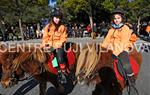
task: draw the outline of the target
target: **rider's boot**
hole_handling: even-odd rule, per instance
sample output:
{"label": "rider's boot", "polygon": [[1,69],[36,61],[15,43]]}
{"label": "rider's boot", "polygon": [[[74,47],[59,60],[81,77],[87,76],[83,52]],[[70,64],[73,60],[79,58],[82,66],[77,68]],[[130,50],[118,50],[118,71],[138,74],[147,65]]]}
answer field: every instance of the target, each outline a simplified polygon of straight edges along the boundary
{"label": "rider's boot", "polygon": [[70,72],[70,71],[67,67],[65,63],[59,64],[60,66],[60,68],[64,74],[68,75]]}

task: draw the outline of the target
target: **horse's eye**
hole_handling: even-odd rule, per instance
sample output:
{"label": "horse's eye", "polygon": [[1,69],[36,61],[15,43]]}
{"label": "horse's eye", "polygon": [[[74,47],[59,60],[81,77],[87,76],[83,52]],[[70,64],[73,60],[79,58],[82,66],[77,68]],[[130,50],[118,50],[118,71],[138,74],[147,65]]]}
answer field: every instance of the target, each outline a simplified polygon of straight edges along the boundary
{"label": "horse's eye", "polygon": [[6,61],[10,61],[9,57],[8,59],[7,57]]}
{"label": "horse's eye", "polygon": [[9,70],[9,66],[4,65],[6,66],[4,66],[3,64],[3,68],[2,66],[3,70]]}

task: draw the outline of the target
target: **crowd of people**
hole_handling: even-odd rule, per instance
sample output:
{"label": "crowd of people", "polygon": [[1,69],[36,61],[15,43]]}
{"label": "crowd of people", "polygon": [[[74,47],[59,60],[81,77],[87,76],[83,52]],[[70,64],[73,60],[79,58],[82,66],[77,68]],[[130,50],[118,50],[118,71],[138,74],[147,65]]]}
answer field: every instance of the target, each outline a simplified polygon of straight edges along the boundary
{"label": "crowd of people", "polygon": [[101,37],[105,35],[106,36],[108,29],[109,28],[107,23],[103,22],[99,24],[94,23],[93,26],[93,30],[94,36],[92,33],[92,29],[90,24],[86,25],[82,23],[83,24],[75,24],[77,23],[70,24],[67,26],[68,30],[68,36],[71,37],[75,37],[73,38],[78,37],[82,37],[80,38],[84,37],[88,37],[97,36]]}
{"label": "crowd of people", "polygon": [[[0,37],[1,39],[0,40],[3,41],[8,41],[13,40],[11,41],[17,40],[21,40],[22,38],[20,30],[21,29],[17,26],[10,26],[6,24],[2,24],[4,25],[1,25],[0,30]],[[38,29],[38,25],[34,24],[33,25],[29,25],[23,24],[22,26],[23,38],[26,40],[31,39],[42,38],[42,34],[39,28]]]}
{"label": "crowd of people", "polygon": [[[111,23],[109,23],[102,21],[104,22],[98,23],[93,23],[93,31],[90,24],[87,25],[83,23],[69,23],[64,25],[68,28],[67,29],[68,37],[72,38],[76,38],[81,37],[79,38],[86,37],[90,37],[94,38],[97,37],[101,37],[106,36],[109,29],[111,25]],[[11,26],[7,24],[1,22],[0,33],[0,40],[3,41],[17,40],[21,40],[22,36],[21,35],[20,28],[17,26]],[[22,26],[23,36],[24,40],[33,39],[41,39],[43,34],[43,29],[45,25],[43,25],[39,23],[37,24],[23,24]],[[141,24],[140,29],[140,35],[146,36],[149,37],[150,35],[150,21],[148,22],[143,22],[145,23]],[[136,32],[137,32],[137,26],[138,25],[134,24],[132,26],[133,31]]]}
{"label": "crowd of people", "polygon": [[[72,37],[74,38],[79,37],[83,38],[81,37],[89,37],[93,36],[92,33],[91,25],[90,24],[80,23],[76,23],[73,22],[65,24],[66,28],[67,26],[68,37]],[[0,24],[0,40],[2,41],[19,40],[23,37],[22,36],[21,34],[19,25],[10,25],[8,24],[3,21],[1,21]],[[34,24],[29,23],[31,24],[24,23],[22,24],[22,28],[23,36],[24,40],[33,39],[35,39],[42,38],[43,32],[43,28],[47,25],[41,22],[37,24],[33,23]],[[98,37],[106,36],[108,30],[109,24],[103,21],[104,22],[99,23],[95,23],[94,21],[93,26],[94,37],[95,36],[100,36]]]}

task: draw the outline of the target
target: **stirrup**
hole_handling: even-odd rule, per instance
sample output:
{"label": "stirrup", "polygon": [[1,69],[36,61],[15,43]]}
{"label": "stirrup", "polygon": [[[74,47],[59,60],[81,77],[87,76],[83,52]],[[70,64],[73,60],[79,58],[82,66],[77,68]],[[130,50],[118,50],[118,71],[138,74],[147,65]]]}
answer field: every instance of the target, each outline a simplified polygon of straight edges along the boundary
{"label": "stirrup", "polygon": [[60,69],[58,72],[58,81],[62,84],[67,83],[67,80],[65,75]]}
{"label": "stirrup", "polygon": [[66,75],[69,75],[70,74],[70,70],[67,68],[63,69],[62,68],[62,73]]}
{"label": "stirrup", "polygon": [[128,79],[127,77],[128,83],[128,85],[133,86],[135,86],[136,83],[135,82],[134,73],[133,75],[129,74],[131,75],[127,74]]}

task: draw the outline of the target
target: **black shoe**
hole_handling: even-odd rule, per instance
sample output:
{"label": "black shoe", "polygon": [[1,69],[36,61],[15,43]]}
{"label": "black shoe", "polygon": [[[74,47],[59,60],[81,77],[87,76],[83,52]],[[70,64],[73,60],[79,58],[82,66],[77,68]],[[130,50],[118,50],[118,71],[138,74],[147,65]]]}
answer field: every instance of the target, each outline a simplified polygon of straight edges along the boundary
{"label": "black shoe", "polygon": [[137,92],[138,94],[138,89],[137,91],[135,84],[135,80],[134,75],[132,76],[128,76],[128,85],[129,95],[138,95]]}

